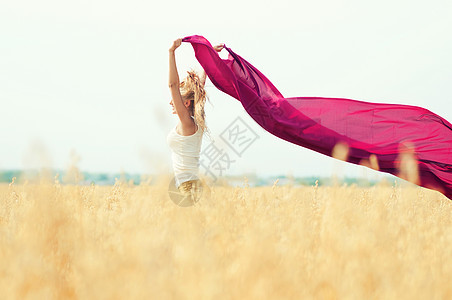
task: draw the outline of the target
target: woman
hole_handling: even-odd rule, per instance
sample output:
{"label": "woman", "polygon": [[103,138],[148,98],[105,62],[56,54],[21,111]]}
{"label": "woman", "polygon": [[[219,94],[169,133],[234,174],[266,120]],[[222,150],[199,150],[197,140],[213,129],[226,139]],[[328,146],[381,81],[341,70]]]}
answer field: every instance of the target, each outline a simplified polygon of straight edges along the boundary
{"label": "woman", "polygon": [[[203,133],[207,130],[205,119],[204,107],[206,99],[206,94],[204,87],[206,76],[205,71],[200,78],[194,71],[189,71],[187,77],[180,83],[175,58],[175,50],[181,45],[182,39],[177,39],[173,43],[169,50],[169,86],[172,98],[170,104],[173,110],[172,113],[177,114],[179,118],[179,122],[176,127],[171,130],[167,138],[167,141],[172,151],[173,168],[175,175],[175,184],[183,196],[181,201],[193,203],[197,201],[197,193],[200,191],[201,185],[198,175],[200,151]],[[219,45],[214,47],[217,52],[223,50],[223,45]]]}

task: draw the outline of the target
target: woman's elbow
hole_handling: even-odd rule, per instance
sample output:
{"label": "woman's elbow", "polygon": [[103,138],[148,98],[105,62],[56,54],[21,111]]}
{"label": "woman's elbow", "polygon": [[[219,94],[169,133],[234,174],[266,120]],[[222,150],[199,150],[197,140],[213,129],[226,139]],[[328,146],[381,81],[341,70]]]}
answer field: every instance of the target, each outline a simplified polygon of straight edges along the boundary
{"label": "woman's elbow", "polygon": [[177,82],[169,82],[168,85],[169,88],[171,89],[175,88],[179,88],[179,83]]}

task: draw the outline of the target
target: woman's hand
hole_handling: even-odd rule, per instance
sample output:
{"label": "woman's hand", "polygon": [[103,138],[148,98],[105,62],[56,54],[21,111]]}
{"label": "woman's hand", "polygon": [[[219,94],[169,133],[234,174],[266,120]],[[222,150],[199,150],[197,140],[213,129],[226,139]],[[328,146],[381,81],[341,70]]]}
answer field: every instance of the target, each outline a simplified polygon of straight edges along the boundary
{"label": "woman's hand", "polygon": [[177,39],[172,43],[174,44],[170,47],[169,51],[173,51],[173,52],[181,45],[182,41],[182,39],[180,38],[178,39]]}
{"label": "woman's hand", "polygon": [[220,44],[218,45],[217,45],[213,47],[216,52],[220,52],[224,47],[224,44]]}

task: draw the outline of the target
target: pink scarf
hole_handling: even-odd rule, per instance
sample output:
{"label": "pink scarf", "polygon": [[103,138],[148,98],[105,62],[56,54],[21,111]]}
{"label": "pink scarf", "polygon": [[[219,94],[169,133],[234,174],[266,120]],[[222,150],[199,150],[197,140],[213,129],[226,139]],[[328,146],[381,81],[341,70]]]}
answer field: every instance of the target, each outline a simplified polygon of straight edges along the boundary
{"label": "pink scarf", "polygon": [[182,40],[192,44],[197,59],[214,85],[220,90],[240,101],[247,112],[265,130],[280,138],[323,154],[347,161],[351,163],[364,165],[380,171],[392,174],[422,186],[439,191],[452,200],[452,126],[448,121],[424,108],[406,105],[374,103],[338,98],[306,97],[285,98],[267,78],[257,69],[230,49],[225,47],[229,54],[228,59],[221,59],[208,41],[203,36],[189,36]]}

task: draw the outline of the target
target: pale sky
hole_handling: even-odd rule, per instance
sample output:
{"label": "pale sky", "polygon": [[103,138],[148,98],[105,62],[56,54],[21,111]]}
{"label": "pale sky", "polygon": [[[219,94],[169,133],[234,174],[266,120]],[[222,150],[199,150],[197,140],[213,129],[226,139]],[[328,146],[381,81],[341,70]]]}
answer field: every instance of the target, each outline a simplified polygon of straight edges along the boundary
{"label": "pale sky", "polygon": [[[5,1],[0,12],[0,101],[2,107],[0,145],[0,169],[14,169],[48,167],[64,169],[70,164],[75,152],[79,158],[78,166],[82,171],[148,173],[171,171],[170,150],[166,143],[166,135],[177,122],[177,117],[171,113],[168,79],[168,49],[174,39],[194,34],[203,35],[213,44],[224,43],[263,72],[286,97],[304,96],[339,97],[375,102],[397,103],[422,106],[452,121],[452,2],[444,0],[422,1],[360,1],[354,0],[332,1],[160,1],[156,2],[132,0],[124,1],[89,0],[79,1],[19,1]],[[290,173],[297,176],[329,176],[336,172],[352,176],[360,175],[364,168],[338,161],[279,139],[264,130],[248,116],[238,101],[222,93],[208,81],[207,90],[212,104],[206,104],[207,123],[215,139],[239,115],[260,137],[225,172],[230,175],[251,172],[264,176]],[[200,69],[190,45],[185,43],[175,52],[181,78],[189,68]],[[204,138],[203,149],[211,140]]]}

